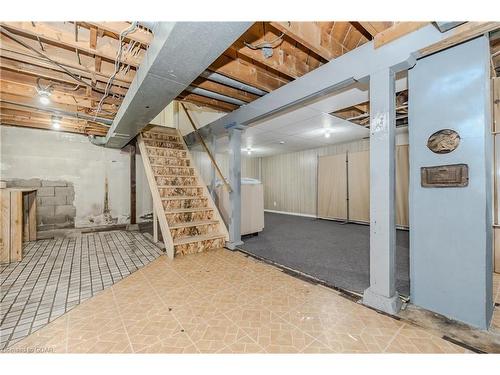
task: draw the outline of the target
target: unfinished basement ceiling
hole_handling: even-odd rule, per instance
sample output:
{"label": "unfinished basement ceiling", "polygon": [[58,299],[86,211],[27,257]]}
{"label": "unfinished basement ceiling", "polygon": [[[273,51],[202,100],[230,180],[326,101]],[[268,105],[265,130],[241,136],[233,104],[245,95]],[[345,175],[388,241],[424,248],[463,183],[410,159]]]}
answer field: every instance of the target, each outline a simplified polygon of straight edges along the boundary
{"label": "unfinished basement ceiling", "polygon": [[[0,64],[2,124],[80,133],[90,135],[105,135],[120,106],[153,37],[153,33],[144,26],[131,27],[132,22],[2,22],[1,27],[1,60]],[[231,111],[262,96],[315,69],[325,63],[367,42],[375,35],[391,26],[393,22],[257,22],[245,33],[179,96],[179,100],[225,112]],[[50,91],[50,103],[46,105],[39,103],[40,91]],[[53,122],[59,122],[59,127],[54,129]]]}
{"label": "unfinished basement ceiling", "polygon": [[[58,121],[60,131],[98,135],[105,135],[132,81],[152,38],[152,32],[139,26],[123,38],[121,60],[115,75],[115,63],[120,46],[119,35],[132,25],[127,22],[9,22],[1,24],[1,64],[0,62],[2,124],[45,129],[52,129],[54,120]],[[50,91],[49,102],[46,106],[40,103],[39,92],[44,90]]]}

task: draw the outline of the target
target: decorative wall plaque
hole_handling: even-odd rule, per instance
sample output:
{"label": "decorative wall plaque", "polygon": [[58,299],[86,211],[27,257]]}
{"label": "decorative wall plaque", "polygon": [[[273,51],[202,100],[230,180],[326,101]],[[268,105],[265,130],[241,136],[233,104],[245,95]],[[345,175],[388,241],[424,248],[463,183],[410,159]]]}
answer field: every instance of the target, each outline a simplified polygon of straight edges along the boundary
{"label": "decorative wall plaque", "polygon": [[445,154],[454,151],[458,147],[461,138],[457,132],[451,129],[442,129],[432,134],[429,138],[427,144],[428,148],[435,153],[441,154]]}
{"label": "decorative wall plaque", "polygon": [[427,167],[421,167],[421,186],[424,187],[436,188],[447,187],[464,187],[468,186],[468,164],[456,164],[454,165],[447,165]]}

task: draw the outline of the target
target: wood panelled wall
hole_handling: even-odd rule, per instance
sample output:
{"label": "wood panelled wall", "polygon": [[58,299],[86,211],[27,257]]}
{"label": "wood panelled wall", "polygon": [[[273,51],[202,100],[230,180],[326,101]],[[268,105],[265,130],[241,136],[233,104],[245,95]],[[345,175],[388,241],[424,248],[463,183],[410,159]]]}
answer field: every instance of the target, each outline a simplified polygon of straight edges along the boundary
{"label": "wood panelled wall", "polygon": [[361,141],[340,144],[314,149],[301,151],[293,153],[276,155],[262,158],[262,181],[264,185],[264,199],[265,209],[295,213],[315,216],[317,203],[317,160],[319,156],[331,155],[344,153],[348,151],[352,152],[369,150],[369,140],[359,140]]}
{"label": "wood panelled wall", "polygon": [[[359,152],[369,150],[369,138],[357,141],[339,144],[313,149],[261,158],[262,180],[264,187],[264,199],[265,209],[299,214],[316,216],[317,206],[317,179],[318,157],[323,156]],[[408,144],[407,134],[399,134],[395,140],[398,145]]]}
{"label": "wood panelled wall", "polygon": [[[206,152],[200,151],[191,151],[192,158],[205,184],[209,185],[211,182],[211,162]],[[242,177],[246,177],[259,179],[259,158],[252,157],[252,158],[242,155],[241,159],[242,163]],[[223,175],[228,179],[229,167],[229,163],[228,154],[216,154],[216,161]],[[220,179],[217,175],[216,179]]]}

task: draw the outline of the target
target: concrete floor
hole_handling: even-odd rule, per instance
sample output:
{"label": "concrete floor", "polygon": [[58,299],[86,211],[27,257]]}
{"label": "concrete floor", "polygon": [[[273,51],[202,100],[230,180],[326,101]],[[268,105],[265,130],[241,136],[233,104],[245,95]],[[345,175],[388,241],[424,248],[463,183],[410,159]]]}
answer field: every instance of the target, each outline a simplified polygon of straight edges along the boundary
{"label": "concrete floor", "polygon": [[[369,287],[369,226],[358,224],[344,224],[340,222],[265,212],[265,229],[257,236],[243,238],[244,243],[240,248],[259,257],[304,273],[326,282],[330,285],[360,293]],[[409,296],[409,231],[397,230],[396,262],[397,272],[396,288],[400,294]]]}

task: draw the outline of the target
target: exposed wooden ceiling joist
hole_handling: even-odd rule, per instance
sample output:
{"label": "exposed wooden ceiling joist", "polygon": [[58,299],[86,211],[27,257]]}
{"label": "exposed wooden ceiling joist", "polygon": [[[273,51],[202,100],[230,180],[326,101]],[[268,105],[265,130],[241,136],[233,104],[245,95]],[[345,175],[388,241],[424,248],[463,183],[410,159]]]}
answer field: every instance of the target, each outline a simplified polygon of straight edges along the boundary
{"label": "exposed wooden ceiling joist", "polygon": [[[74,50],[92,55],[100,56],[104,59],[111,61],[115,61],[117,57],[117,53],[119,46],[119,42],[111,38],[104,40],[101,37],[96,43],[96,48],[91,48],[91,33],[88,29],[86,33],[80,32],[76,41],[69,22],[64,29],[59,23],[57,28],[53,23],[37,22],[2,22],[1,25],[10,31],[19,34],[38,40],[39,39],[47,43],[58,45],[67,49]],[[126,50],[121,57],[122,62],[137,68],[144,57],[144,50],[136,52]]]}
{"label": "exposed wooden ceiling joist", "polygon": [[360,22],[355,22],[365,29],[372,37],[372,38],[376,36],[379,33],[391,27],[394,23],[395,22],[370,22],[358,21]]}
{"label": "exposed wooden ceiling joist", "polygon": [[190,102],[199,106],[206,106],[219,111],[228,112],[232,111],[238,108],[238,106],[228,103],[209,98],[195,94],[184,91],[178,98],[183,101]]}
{"label": "exposed wooden ceiling joist", "polygon": [[[130,26],[130,22],[78,22],[78,24],[88,28],[94,27],[112,35],[117,39],[121,33]],[[138,28],[130,33],[126,35],[125,39],[134,41],[140,43],[144,45],[149,45],[153,39],[152,34],[142,28]]]}
{"label": "exposed wooden ceiling joist", "polygon": [[[0,59],[0,65],[2,70],[16,72],[30,76],[43,78],[47,80],[59,82],[71,85],[79,84],[79,83],[64,72],[59,70],[55,70],[34,65],[6,58],[2,56]],[[112,85],[110,92],[117,95],[124,96],[128,89],[118,86]],[[89,85],[93,80],[97,89],[104,91],[105,87],[105,82],[94,80],[94,78],[84,78],[88,80]]]}
{"label": "exposed wooden ceiling joist", "polygon": [[290,81],[289,79],[278,75],[252,63],[252,62],[239,57],[232,51],[226,51],[223,55],[218,58],[210,67],[209,69],[217,72],[226,76],[244,83],[269,92],[274,90],[284,85]]}
{"label": "exposed wooden ceiling joist", "polygon": [[378,48],[399,38],[410,33],[419,29],[429,24],[429,22],[395,22],[392,26],[382,31],[375,35],[374,40],[374,47]]}
{"label": "exposed wooden ceiling joist", "polygon": [[[63,70],[57,63],[70,70],[75,74],[88,78],[94,78],[106,82],[114,71],[114,65],[107,61],[103,61],[100,72],[96,72],[94,57],[81,55],[79,60],[75,52],[49,45],[45,46],[43,52],[35,41],[20,36],[16,36],[21,42],[26,44],[35,50],[41,52],[51,60],[44,58],[36,52],[21,45],[13,41],[6,36],[2,34],[0,38],[0,46],[2,56],[11,58],[11,59],[49,68],[57,70]],[[117,85],[128,87],[132,81],[135,74],[135,70],[130,70],[126,72],[122,70],[116,76],[114,82]]]}
{"label": "exposed wooden ceiling joist", "polygon": [[[297,78],[320,66],[324,61],[314,53],[301,45],[297,45],[296,41],[281,33],[266,22],[257,22],[244,34],[234,43],[232,47],[237,53],[247,57],[279,72],[291,78]],[[252,46],[261,46],[267,44],[272,47],[272,56],[264,56],[262,48],[253,49]]]}
{"label": "exposed wooden ceiling joist", "polygon": [[[51,102],[68,105],[73,105],[77,108],[81,108],[88,112],[95,109],[95,105],[91,102],[99,99],[94,96],[90,97],[80,93],[76,94],[54,89],[50,97]],[[2,72],[2,78],[0,81],[2,94],[10,94],[24,96],[30,98],[35,98],[39,96],[36,89],[36,83],[32,84],[27,82],[12,81]],[[114,114],[118,107],[118,103],[107,103],[102,105],[102,115],[110,114]]]}
{"label": "exposed wooden ceiling joist", "polygon": [[227,96],[247,102],[250,102],[258,98],[258,96],[244,91],[240,90],[215,82],[202,78],[198,78],[191,84],[194,86]]}
{"label": "exposed wooden ceiling joist", "polygon": [[331,34],[332,28],[331,26],[321,22],[271,22],[272,26],[284,33],[326,60],[330,60],[339,56],[348,51],[343,42],[345,35],[343,35],[340,41],[335,36]]}
{"label": "exposed wooden ceiling joist", "polygon": [[[16,110],[5,106],[4,104],[0,104],[0,108],[2,113],[2,124],[5,125],[21,126],[42,129],[53,130],[53,116],[29,111]],[[90,125],[87,121],[70,119],[60,116],[60,127],[57,131],[63,131],[91,135],[105,135],[107,131],[107,127],[99,125]]]}

